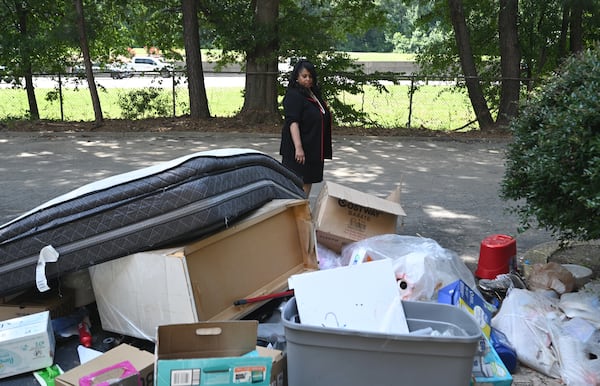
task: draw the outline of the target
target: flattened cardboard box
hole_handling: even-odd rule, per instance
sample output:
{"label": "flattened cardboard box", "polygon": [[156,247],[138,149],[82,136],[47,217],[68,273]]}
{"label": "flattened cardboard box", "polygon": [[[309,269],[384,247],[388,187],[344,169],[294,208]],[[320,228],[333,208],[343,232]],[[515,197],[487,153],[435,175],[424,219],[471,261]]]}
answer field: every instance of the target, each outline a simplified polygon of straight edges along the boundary
{"label": "flattened cardboard box", "polygon": [[157,326],[171,324],[190,323],[202,321],[239,319],[261,306],[264,302],[235,306],[233,301],[287,290],[287,279],[294,274],[317,269],[314,228],[308,200],[273,200],[229,228],[207,238],[175,248],[139,253],[91,267],[90,273],[103,329],[114,332],[154,341]]}
{"label": "flattened cardboard box", "polygon": [[129,361],[140,374],[140,378],[143,386],[154,386],[154,364],[155,358],[153,353],[125,344],[121,344],[99,356],[58,376],[55,380],[55,386],[79,386],[79,379],[82,377],[124,361]]}
{"label": "flattened cardboard box", "polygon": [[258,321],[249,320],[239,320],[237,321],[209,322],[159,326],[157,330],[156,347],[156,360],[155,377],[157,386],[190,385],[226,385],[249,384],[257,386],[270,386],[273,357],[262,357],[255,353]]}
{"label": "flattened cardboard box", "polygon": [[339,253],[344,245],[381,234],[395,234],[396,230],[398,217],[406,215],[400,204],[400,190],[399,186],[385,199],[370,195],[326,180],[323,184],[315,205],[315,220],[317,241],[326,247]]}
{"label": "flattened cardboard box", "polygon": [[75,295],[73,289],[64,288],[60,290],[54,289],[47,292],[39,292],[37,289],[25,292],[9,300],[0,303],[0,321],[37,313],[45,311],[50,311],[50,318],[53,319],[63,316],[69,315],[75,308]]}
{"label": "flattened cardboard box", "polygon": [[52,365],[54,360],[55,339],[48,310],[38,313],[15,318],[0,322],[0,379],[10,376],[38,370]]}

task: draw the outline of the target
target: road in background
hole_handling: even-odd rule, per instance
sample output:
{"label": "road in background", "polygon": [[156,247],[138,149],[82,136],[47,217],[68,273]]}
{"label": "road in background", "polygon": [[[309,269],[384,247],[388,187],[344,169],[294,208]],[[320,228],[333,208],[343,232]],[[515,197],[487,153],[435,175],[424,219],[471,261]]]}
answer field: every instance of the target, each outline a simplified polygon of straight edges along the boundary
{"label": "road in background", "polygon": [[[133,76],[120,79],[113,79],[110,72],[101,72],[95,72],[95,81],[99,86],[107,88],[142,88],[151,87],[172,88],[174,81],[177,87],[187,87],[187,80],[183,73],[176,72],[175,76],[163,77],[158,73],[153,72],[143,73],[137,73]],[[245,84],[245,75],[241,70],[241,66],[228,66],[221,72],[216,72],[213,64],[203,63],[205,88],[221,88],[234,87],[243,88]],[[356,62],[362,65],[365,72],[370,73],[377,71],[395,73],[401,75],[410,76],[418,69],[413,62]],[[80,77],[75,74],[62,75],[60,79],[64,88],[88,88],[85,77]],[[34,76],[34,88],[58,88],[59,75]],[[0,88],[13,88],[13,83],[0,81]],[[280,64],[279,71],[292,71],[288,64]],[[24,87],[24,80],[20,85]],[[410,80],[403,82],[409,84]]]}
{"label": "road in background", "polygon": [[[177,87],[187,87],[187,80],[183,77],[163,77],[158,74],[152,74],[138,75],[131,77],[120,79],[114,79],[108,74],[104,73],[100,73],[95,76],[96,84],[105,88],[138,88],[157,87],[171,89],[174,81]],[[245,74],[229,74],[206,74],[204,79],[206,88],[221,88],[234,87],[243,88],[245,84]],[[41,76],[34,78],[34,87],[42,89],[53,89],[58,87],[59,81],[58,76]],[[88,88],[87,79],[74,76],[65,76],[60,78],[63,88]],[[10,88],[14,87],[13,83],[0,82],[0,88]],[[24,88],[24,81],[22,85]]]}

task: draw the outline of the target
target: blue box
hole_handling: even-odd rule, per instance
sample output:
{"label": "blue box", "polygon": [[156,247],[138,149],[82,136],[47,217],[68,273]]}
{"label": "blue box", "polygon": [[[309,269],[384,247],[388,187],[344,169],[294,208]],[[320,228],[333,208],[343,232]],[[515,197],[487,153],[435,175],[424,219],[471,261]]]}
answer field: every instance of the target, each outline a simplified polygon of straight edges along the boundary
{"label": "blue box", "polygon": [[481,341],[481,349],[474,359],[473,368],[473,378],[470,386],[511,386],[513,381],[512,376],[504,364],[494,348],[488,339],[484,337]]}
{"label": "blue box", "polygon": [[461,280],[457,280],[438,291],[438,303],[451,304],[463,309],[472,315],[481,329],[484,336],[480,339],[478,351],[474,358],[471,386],[508,386],[512,385],[512,376],[496,352],[489,340],[491,329],[491,320],[497,309],[493,305],[486,301],[465,283]]}
{"label": "blue box", "polygon": [[485,336],[489,339],[491,331],[491,320],[497,309],[493,305],[486,301],[465,283],[461,280],[457,280],[438,291],[438,303],[455,305],[469,312],[476,320]]}
{"label": "blue box", "polygon": [[255,351],[258,321],[240,321],[208,322],[158,326],[157,333],[155,377],[157,386],[186,385],[194,386],[215,385],[239,385],[270,386],[272,358],[259,356]]}

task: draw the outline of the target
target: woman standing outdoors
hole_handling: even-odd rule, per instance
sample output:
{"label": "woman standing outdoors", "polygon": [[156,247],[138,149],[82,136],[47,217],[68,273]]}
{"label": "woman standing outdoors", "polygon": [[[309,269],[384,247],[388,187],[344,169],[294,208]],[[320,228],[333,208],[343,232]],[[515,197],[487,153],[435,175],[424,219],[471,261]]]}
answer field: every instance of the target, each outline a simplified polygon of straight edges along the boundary
{"label": "woman standing outdoors", "polygon": [[294,67],[290,77],[288,87],[283,102],[285,121],[282,130],[280,149],[280,155],[282,155],[282,164],[293,171],[303,179],[304,184],[303,189],[308,198],[313,183],[317,183],[323,181],[324,159],[332,159],[332,119],[330,111],[322,97],[315,68],[313,64],[307,60],[299,60]]}

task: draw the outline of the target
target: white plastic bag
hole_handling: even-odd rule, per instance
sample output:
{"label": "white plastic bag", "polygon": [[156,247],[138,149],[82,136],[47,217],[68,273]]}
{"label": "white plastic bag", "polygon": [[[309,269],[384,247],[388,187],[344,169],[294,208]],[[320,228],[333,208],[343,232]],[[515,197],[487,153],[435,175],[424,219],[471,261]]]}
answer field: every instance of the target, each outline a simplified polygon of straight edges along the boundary
{"label": "white plastic bag", "polygon": [[566,293],[561,295],[559,303],[559,306],[564,313],[570,318],[580,317],[588,321],[597,328],[600,328],[600,294],[583,290],[578,292]]}
{"label": "white plastic bag", "polygon": [[557,350],[560,363],[560,371],[561,379],[567,386],[579,386],[600,385],[600,342],[594,338],[597,334],[587,339],[583,340],[578,336],[571,333],[570,328],[565,328],[569,320],[560,325],[556,325],[551,328],[552,338],[553,343]]}
{"label": "white plastic bag", "polygon": [[341,257],[333,251],[320,244],[317,244],[317,253],[318,265],[320,270],[336,268],[341,266]]}
{"label": "white plastic bag", "polygon": [[437,290],[460,279],[472,288],[476,288],[474,277],[469,269],[456,253],[443,248],[432,239],[426,238],[393,234],[386,234],[365,239],[348,245],[343,248],[341,256],[343,266],[359,260],[356,256],[367,256],[371,260],[376,260],[388,258],[392,260],[401,294],[402,300],[414,300],[431,301],[437,299]]}
{"label": "white plastic bag", "polygon": [[568,386],[577,386],[600,385],[600,331],[585,319],[579,318],[568,318],[559,308],[559,300],[541,291],[533,291],[515,288],[510,290],[499,311],[492,320],[492,326],[505,334],[514,347],[520,362],[550,377],[559,378]]}
{"label": "white plastic bag", "polygon": [[562,314],[558,308],[558,300],[547,296],[540,292],[536,292],[523,289],[514,288],[509,291],[499,311],[492,319],[492,327],[504,333],[515,349],[518,359],[527,366],[553,378],[561,378],[559,357],[555,347],[552,342],[552,326],[560,321]]}

